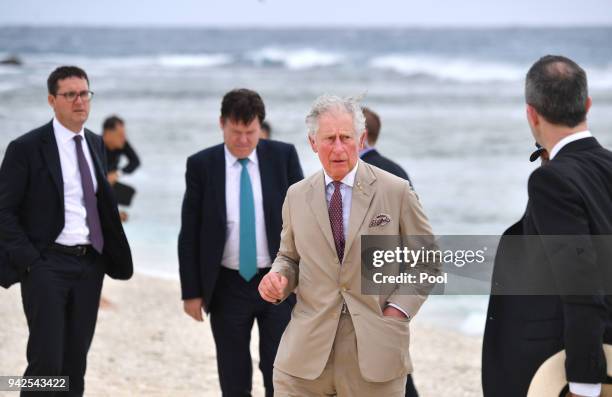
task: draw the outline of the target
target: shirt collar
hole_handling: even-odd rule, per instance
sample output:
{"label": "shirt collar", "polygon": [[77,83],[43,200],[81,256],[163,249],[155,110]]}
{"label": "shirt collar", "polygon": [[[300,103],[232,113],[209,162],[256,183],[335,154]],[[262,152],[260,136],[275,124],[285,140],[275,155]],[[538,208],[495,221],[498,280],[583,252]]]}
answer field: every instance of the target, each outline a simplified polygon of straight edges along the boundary
{"label": "shirt collar", "polygon": [[[226,164],[233,166],[237,163],[239,159],[230,152],[227,146],[227,145],[224,144],[224,148]],[[255,148],[249,155],[247,158],[251,161],[256,165],[258,165],[257,151]]]}
{"label": "shirt collar", "polygon": [[53,125],[56,141],[59,141],[63,143],[67,143],[71,140],[73,140],[76,135],[80,135],[84,139],[84,127],[77,133],[72,132],[64,126],[54,116],[53,121]]}
{"label": "shirt collar", "polygon": [[[346,185],[352,188],[354,184],[355,179],[357,170],[359,163],[359,161],[357,161],[355,166],[354,167],[341,181],[341,183]],[[325,186],[329,186],[328,185],[333,182],[333,180],[324,170],[325,182]]]}
{"label": "shirt collar", "polygon": [[551,150],[550,155],[551,160],[556,156],[563,147],[572,142],[593,136],[589,130],[584,130],[586,131],[582,131],[574,133],[565,137],[555,144]]}

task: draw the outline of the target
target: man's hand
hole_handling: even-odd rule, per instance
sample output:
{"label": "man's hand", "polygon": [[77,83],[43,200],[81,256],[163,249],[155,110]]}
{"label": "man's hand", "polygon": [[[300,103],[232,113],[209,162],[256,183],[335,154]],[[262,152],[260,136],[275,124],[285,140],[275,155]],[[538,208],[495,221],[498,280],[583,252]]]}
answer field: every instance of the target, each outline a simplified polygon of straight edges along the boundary
{"label": "man's hand", "polygon": [[204,303],[202,298],[194,298],[192,299],[188,299],[184,300],[184,311],[195,320],[201,322],[204,320],[202,314],[204,307]]}
{"label": "man's hand", "polygon": [[407,319],[406,315],[396,308],[392,306],[388,306],[384,308],[383,313],[384,316],[394,317],[402,319]]}
{"label": "man's hand", "polygon": [[118,178],[118,172],[114,171],[107,173],[107,179],[110,185],[113,185],[117,182]]}
{"label": "man's hand", "polygon": [[258,289],[260,294],[263,299],[269,302],[274,303],[278,303],[283,299],[284,295],[284,290],[288,283],[288,279],[284,276],[277,272],[268,272],[262,279],[259,285]]}

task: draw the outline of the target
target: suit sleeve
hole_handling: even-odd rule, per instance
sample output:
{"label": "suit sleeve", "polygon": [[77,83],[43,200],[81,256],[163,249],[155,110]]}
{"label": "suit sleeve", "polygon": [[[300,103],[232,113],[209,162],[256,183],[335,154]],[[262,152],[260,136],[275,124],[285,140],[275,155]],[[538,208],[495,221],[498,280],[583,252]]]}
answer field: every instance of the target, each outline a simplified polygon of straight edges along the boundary
{"label": "suit sleeve", "polygon": [[202,178],[200,174],[201,170],[198,166],[199,165],[194,157],[190,157],[187,161],[186,172],[186,189],[182,204],[181,219],[181,227],[178,240],[179,270],[181,283],[182,297],[183,300],[202,297],[201,284],[200,255],[199,244],[200,246],[200,223],[202,218],[201,210],[203,194]]}
{"label": "suit sleeve", "polygon": [[[565,366],[568,381],[582,383],[600,383],[606,379],[606,362],[602,346],[607,317],[604,289],[597,262],[597,252],[592,240],[585,205],[578,191],[564,178],[546,165],[533,172],[528,184],[529,196],[535,225],[544,247],[545,252],[550,264],[555,283],[560,293],[563,304],[564,324],[564,339],[567,357]],[[593,295],[586,295],[583,291],[593,291]]]}
{"label": "suit sleeve", "polygon": [[135,171],[140,165],[140,161],[139,157],[127,140],[123,149],[123,154],[125,154],[128,160],[128,164],[122,169],[122,173],[129,174]]}
{"label": "suit sleeve", "polygon": [[29,239],[19,222],[18,210],[23,203],[29,181],[27,156],[23,147],[15,141],[8,145],[0,170],[0,229],[1,243],[8,254],[9,263],[22,274],[26,271],[27,267],[36,261],[40,256],[39,252]]}
{"label": "suit sleeve", "polygon": [[[400,235],[409,237],[406,241],[403,236],[403,244],[414,250],[419,250],[422,246],[426,249],[436,249],[435,239],[427,217],[424,212],[422,207],[415,194],[410,188],[408,184],[403,184],[403,190],[401,203],[400,222]],[[433,285],[424,283],[422,284],[405,284],[398,288],[387,300],[388,303],[399,306],[410,318],[414,317],[426,299]],[[427,263],[421,259],[409,272],[419,275],[419,273],[427,273],[434,276],[440,274],[440,263],[436,262]]]}
{"label": "suit sleeve", "polygon": [[290,148],[288,167],[288,172],[289,186],[303,179],[304,178],[298,155],[295,146],[291,145]]}
{"label": "suit sleeve", "polygon": [[291,220],[291,211],[290,204],[291,188],[290,188],[283,203],[282,212],[283,226],[282,226],[280,247],[276,257],[272,265],[271,271],[280,273],[288,279],[288,283],[282,300],[284,300],[294,291],[298,284],[299,274],[299,265],[300,257],[297,251],[294,238],[293,227]]}

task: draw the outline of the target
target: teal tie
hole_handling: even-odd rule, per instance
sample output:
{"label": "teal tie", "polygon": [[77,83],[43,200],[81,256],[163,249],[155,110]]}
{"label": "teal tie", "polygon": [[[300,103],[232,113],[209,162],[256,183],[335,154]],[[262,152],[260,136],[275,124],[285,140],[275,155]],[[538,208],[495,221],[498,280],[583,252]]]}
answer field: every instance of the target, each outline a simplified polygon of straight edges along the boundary
{"label": "teal tie", "polygon": [[240,226],[239,249],[239,273],[248,283],[257,272],[256,234],[255,221],[255,213],[253,193],[251,182],[247,167],[249,160],[248,158],[238,160],[242,166],[240,182]]}

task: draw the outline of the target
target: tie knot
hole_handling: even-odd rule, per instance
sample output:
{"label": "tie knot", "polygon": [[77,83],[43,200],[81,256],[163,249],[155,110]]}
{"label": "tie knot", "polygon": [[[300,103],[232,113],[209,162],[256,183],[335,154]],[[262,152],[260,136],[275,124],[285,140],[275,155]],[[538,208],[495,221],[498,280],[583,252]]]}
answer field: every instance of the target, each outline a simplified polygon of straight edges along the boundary
{"label": "tie knot", "polygon": [[76,135],[74,138],[75,141],[79,143],[82,141],[82,136],[80,135]]}
{"label": "tie knot", "polygon": [[247,158],[241,158],[243,159],[238,159],[238,162],[243,166],[241,167],[246,167],[246,166],[248,163],[249,159]]}
{"label": "tie knot", "polygon": [[339,189],[342,184],[342,182],[340,181],[332,181],[332,182],[334,186],[335,190]]}

